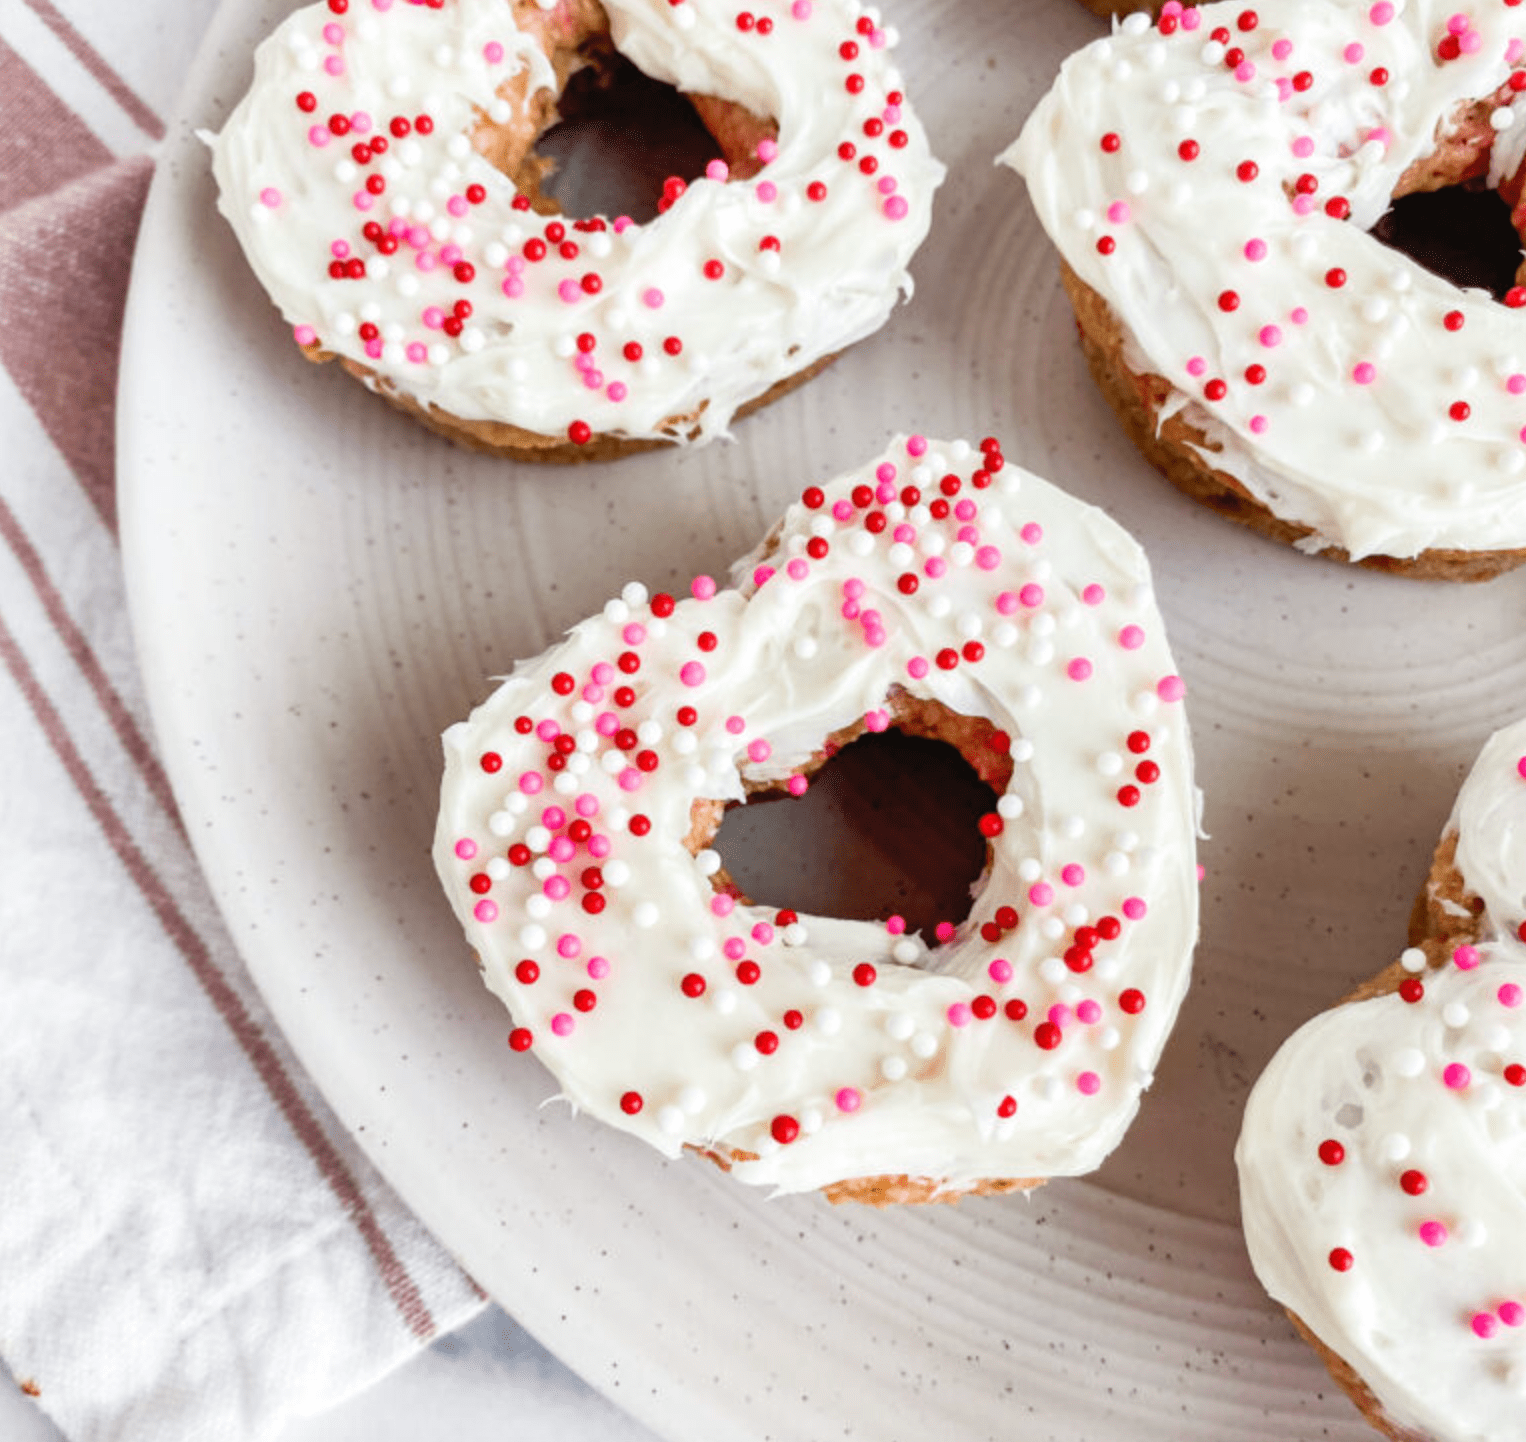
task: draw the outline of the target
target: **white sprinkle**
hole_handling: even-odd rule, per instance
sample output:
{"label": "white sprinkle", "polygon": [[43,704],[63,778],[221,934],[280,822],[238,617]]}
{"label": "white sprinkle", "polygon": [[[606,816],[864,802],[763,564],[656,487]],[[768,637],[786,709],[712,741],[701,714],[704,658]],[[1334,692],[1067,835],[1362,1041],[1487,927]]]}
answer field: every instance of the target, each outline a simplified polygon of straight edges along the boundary
{"label": "white sprinkle", "polygon": [[1312,403],[1315,393],[1314,387],[1306,382],[1298,382],[1289,388],[1288,397],[1290,404],[1299,407],[1305,407]]}
{"label": "white sprinkle", "polygon": [[545,826],[537,824],[527,831],[525,837],[525,844],[529,846],[532,852],[545,852],[549,846],[551,839],[551,834]]}
{"label": "white sprinkle", "polygon": [[660,1130],[667,1135],[680,1135],[685,1125],[685,1115],[679,1107],[671,1105],[666,1105],[658,1109],[656,1116],[657,1124]]}
{"label": "white sprinkle", "polygon": [[525,913],[535,920],[543,920],[547,918],[551,910],[552,903],[548,897],[542,893],[536,892],[527,897],[524,903]]}
{"label": "white sprinkle", "polygon": [[543,927],[535,923],[530,923],[521,928],[519,935],[520,946],[525,950],[531,952],[537,951],[546,944],[547,934]]}
{"label": "white sprinkle", "polygon": [[712,876],[721,869],[722,859],[718,853],[712,849],[706,848],[697,853],[694,857],[695,864],[701,875],[707,877]]}
{"label": "white sprinkle", "polygon": [[793,650],[796,657],[802,660],[809,660],[815,657],[818,651],[818,644],[814,638],[809,636],[801,636],[794,643]]}
{"label": "white sprinkle", "polygon": [[691,1084],[684,1087],[680,1092],[677,1100],[679,1105],[683,1110],[691,1115],[698,1114],[704,1107],[706,1103],[706,1095],[703,1089],[696,1085]]}
{"label": "white sprinkle", "polygon": [[512,867],[506,858],[502,856],[494,856],[487,862],[485,870],[490,879],[497,881],[502,880],[510,874]]}
{"label": "white sprinkle", "polygon": [[841,1014],[833,1007],[823,1007],[816,1013],[815,1020],[816,1029],[824,1036],[835,1036],[840,1032],[842,1024]]}
{"label": "white sprinkle", "polygon": [[516,824],[514,819],[508,812],[498,811],[489,816],[488,823],[488,828],[493,835],[502,838],[511,835]]}
{"label": "white sprinkle", "polygon": [[689,939],[688,950],[691,957],[694,961],[702,962],[714,955],[716,949],[714,941],[709,935],[699,934]]}
{"label": "white sprinkle", "polygon": [[698,741],[692,730],[686,728],[678,731],[672,739],[671,745],[674,752],[681,756],[691,755],[697,750]]}
{"label": "white sprinkle", "polygon": [[731,1050],[731,1060],[736,1069],[745,1072],[753,1070],[759,1063],[760,1058],[755,1046],[750,1043],[739,1043]]}
{"label": "white sprinkle", "polygon": [[1085,833],[1086,827],[1085,821],[1081,816],[1072,814],[1061,818],[1059,825],[1060,834],[1066,839],[1073,841],[1078,839]]}
{"label": "white sprinkle", "polygon": [[1516,115],[1514,109],[1508,106],[1502,106],[1492,111],[1490,115],[1490,126],[1497,131],[1503,131],[1512,127],[1515,122]]}
{"label": "white sprinkle", "polygon": [[915,1057],[921,1060],[928,1060],[936,1054],[938,1047],[937,1039],[933,1034],[926,1032],[918,1032],[911,1038],[910,1049]]}
{"label": "white sprinkle", "polygon": [[1479,1247],[1487,1240],[1488,1234],[1486,1226],[1476,1218],[1471,1217],[1464,1220],[1457,1228],[1457,1239],[1464,1247],[1473,1248]]}
{"label": "white sprinkle", "polygon": [[818,958],[811,963],[808,974],[811,984],[818,988],[823,988],[830,984],[833,974],[832,966],[823,959]]}
{"label": "white sprinkle", "polygon": [[1407,972],[1414,974],[1422,972],[1426,969],[1427,961],[1425,952],[1419,948],[1411,947],[1405,949],[1401,954],[1399,960],[1401,967]]}
{"label": "white sprinkle", "polygon": [[998,800],[997,809],[998,815],[1007,820],[1018,818],[1024,813],[1024,804],[1022,799],[1014,794],[1006,793]]}
{"label": "white sprinkle", "polygon": [[659,918],[660,913],[656,903],[649,901],[645,901],[637,904],[632,913],[633,924],[639,929],[648,929],[655,925]]}
{"label": "white sprinkle", "polygon": [[1051,985],[1057,985],[1063,982],[1069,972],[1062,958],[1051,956],[1040,962],[1038,969],[1040,978]]}
{"label": "white sprinkle", "polygon": [[880,1063],[880,1070],[885,1079],[892,1082],[896,1082],[903,1079],[907,1075],[908,1067],[906,1062],[902,1057],[895,1055],[890,1055],[883,1058]]}
{"label": "white sprinkle", "polygon": [[719,1015],[729,1015],[734,1012],[738,1004],[738,994],[733,988],[721,987],[715,991],[712,1004]]}
{"label": "white sprinkle", "polygon": [[901,964],[908,965],[915,963],[921,955],[921,948],[915,940],[903,937],[894,944],[891,949],[892,959]]}
{"label": "white sprinkle", "polygon": [[1445,1024],[1450,1028],[1461,1028],[1466,1026],[1471,1016],[1469,1008],[1463,1003],[1459,1001],[1454,1001],[1445,1006],[1442,1013]]}
{"label": "white sprinkle", "polygon": [[903,1041],[909,1039],[915,1029],[915,1023],[909,1012],[897,1011],[887,1015],[884,1025],[886,1033],[894,1039]]}
{"label": "white sprinkle", "polygon": [[1097,1042],[1100,1048],[1105,1051],[1111,1051],[1116,1049],[1121,1041],[1120,1033],[1116,1027],[1108,1026],[1097,1035]]}
{"label": "white sprinkle", "polygon": [[1034,746],[1032,741],[1021,736],[1012,742],[1010,754],[1014,762],[1020,764],[1026,763],[1031,760],[1034,754]]}
{"label": "white sprinkle", "polygon": [[804,924],[797,921],[786,926],[781,933],[782,943],[786,946],[794,947],[804,945],[808,939],[808,931]]}
{"label": "white sprinkle", "polygon": [[1405,1048],[1396,1053],[1393,1060],[1394,1071],[1403,1078],[1412,1079],[1419,1076],[1425,1068],[1425,1058],[1423,1053],[1415,1048]]}
{"label": "white sprinkle", "polygon": [[1098,772],[1105,777],[1115,777],[1120,773],[1123,767],[1123,758],[1116,752],[1109,751],[1104,753],[1097,758],[1096,765]]}
{"label": "white sprinkle", "polygon": [[1103,866],[1108,875],[1116,878],[1121,877],[1128,873],[1130,866],[1129,857],[1118,851],[1110,851],[1104,857]]}
{"label": "white sprinkle", "polygon": [[1018,867],[1018,874],[1020,879],[1030,885],[1040,879],[1042,875],[1042,865],[1038,859],[1029,857],[1020,861]]}

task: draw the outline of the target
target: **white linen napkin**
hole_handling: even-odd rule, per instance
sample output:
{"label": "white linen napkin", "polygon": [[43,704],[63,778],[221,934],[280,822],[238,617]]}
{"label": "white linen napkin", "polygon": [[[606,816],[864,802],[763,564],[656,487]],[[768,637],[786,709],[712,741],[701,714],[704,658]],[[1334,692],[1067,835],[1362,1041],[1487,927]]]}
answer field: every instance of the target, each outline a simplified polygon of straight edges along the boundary
{"label": "white linen napkin", "polygon": [[0,1358],[73,1442],[268,1438],[292,1415],[322,1409],[357,1390],[481,1308],[483,1297],[385,1186],[325,1108],[269,1021],[216,915],[153,749],[126,620],[115,523],[113,434],[116,363],[131,249],[166,108],[212,7],[208,0],[143,0],[132,6],[72,5],[68,16],[49,0],[0,0],[0,656],[0,1304]]}

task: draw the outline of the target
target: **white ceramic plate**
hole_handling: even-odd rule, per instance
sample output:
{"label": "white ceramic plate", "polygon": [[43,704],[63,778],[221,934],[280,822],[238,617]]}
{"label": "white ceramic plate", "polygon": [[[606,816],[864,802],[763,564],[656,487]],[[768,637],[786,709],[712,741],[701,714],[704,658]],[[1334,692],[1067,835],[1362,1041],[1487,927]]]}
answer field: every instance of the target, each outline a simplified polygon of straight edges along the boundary
{"label": "white ceramic plate", "polygon": [[[211,34],[161,164],[142,232],[122,368],[122,513],[132,604],[159,735],[198,852],[255,977],[321,1088],[391,1180],[479,1280],[567,1361],[649,1424],[677,1439],[1062,1437],[1072,1442],[1365,1438],[1368,1432],[1251,1278],[1237,1224],[1231,1151],[1246,1088],[1284,1034],[1390,959],[1457,783],[1485,734],[1526,709],[1526,574],[1478,588],[1440,588],[1348,571],[1254,539],[1177,496],[1135,455],[1085,376],[1051,254],[1015,177],[991,164],[1067,54],[1102,28],[1070,0],[887,0],[905,33],[902,63],[937,149],[951,167],[912,303],[820,380],[738,427],[739,444],[571,470],[520,468],[459,453],[396,417],[335,370],[305,365],[214,212],[213,186],[192,126],[218,125],[248,79],[250,50],[289,0],[229,0]],[[428,864],[441,730],[484,693],[484,678],[543,646],[632,578],[669,586],[740,555],[800,487],[861,460],[908,425],[934,435],[1002,435],[1008,455],[1114,511],[1149,547],[1189,697],[1208,802],[1204,933],[1193,992],[1138,1124],[1100,1175],[1021,1198],[876,1214],[807,1197],[772,1202],[695,1161],[675,1164],[544,1101],[555,1089],[538,1064],[507,1052],[504,1016],[482,989]]]}

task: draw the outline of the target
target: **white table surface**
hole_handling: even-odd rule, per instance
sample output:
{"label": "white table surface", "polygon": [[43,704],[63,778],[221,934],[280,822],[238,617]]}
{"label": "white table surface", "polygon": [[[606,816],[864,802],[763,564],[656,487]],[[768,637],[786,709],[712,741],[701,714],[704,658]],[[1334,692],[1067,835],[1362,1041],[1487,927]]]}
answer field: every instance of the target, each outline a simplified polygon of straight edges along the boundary
{"label": "white table surface", "polygon": [[[554,1358],[499,1308],[492,1306],[466,1329],[444,1338],[381,1383],[323,1415],[297,1421],[280,1434],[279,1442],[475,1442],[511,1437],[518,1442],[649,1442],[653,1434],[620,1411]],[[34,1403],[13,1387],[0,1386],[0,1438],[5,1442],[63,1442],[63,1437]]]}

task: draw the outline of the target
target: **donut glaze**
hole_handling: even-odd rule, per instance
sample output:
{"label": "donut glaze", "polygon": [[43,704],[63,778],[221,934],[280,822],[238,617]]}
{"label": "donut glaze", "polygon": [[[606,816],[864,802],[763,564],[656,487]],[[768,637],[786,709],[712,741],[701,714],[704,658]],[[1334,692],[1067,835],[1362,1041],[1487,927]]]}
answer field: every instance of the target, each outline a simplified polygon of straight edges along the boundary
{"label": "donut glaze", "polygon": [[[449,729],[435,861],[489,985],[513,1013],[512,1047],[532,1050],[555,1073],[565,1100],[675,1156],[687,1145],[723,1160],[740,1179],[794,1192],[859,1179],[920,1179],[918,1199],[1095,1169],[1134,1115],[1185,991],[1196,930],[1195,793],[1182,697],[1141,550],[1112,520],[985,449],[908,437],[853,473],[805,491],[758,550],[737,563],[730,590],[700,576],[680,602],[633,583],[543,657],[523,663],[466,721]],[[890,923],[794,914],[739,898],[707,843],[720,809],[761,788],[801,793],[826,744],[917,718],[974,757],[999,798],[981,824],[989,856],[968,918],[932,948]]]}
{"label": "donut glaze", "polygon": [[[890,59],[896,35],[851,0],[805,0],[764,11],[743,29],[737,7],[717,0],[447,0],[437,7],[400,0],[339,0],[295,12],[256,52],[254,84],[211,144],[221,206],[261,281],[311,357],[339,356],[378,390],[429,416],[585,445],[593,436],[677,440],[723,435],[738,408],[878,328],[911,282],[905,266],[929,228],[932,196],[942,177]],[[604,216],[575,221],[540,215],[534,138],[555,119],[554,99],[588,39],[606,25],[616,47],[647,74],[695,95],[713,128],[757,134],[751,154],[718,163],[696,181],[669,180],[660,216],[646,225]]]}
{"label": "donut glaze", "polygon": [[1449,552],[1510,552],[1526,547],[1526,325],[1520,287],[1502,305],[1483,292],[1460,290],[1368,235],[1396,192],[1450,182],[1427,173],[1433,159],[1509,191],[1526,146],[1526,125],[1518,99],[1526,16],[1499,0],[1460,13],[1430,0],[1288,0],[1275,6],[1167,4],[1157,24],[1138,14],[1069,59],[1003,159],[1022,173],[1041,222],[1082,284],[1102,297],[1123,331],[1122,356],[1134,374],[1162,378],[1166,394],[1155,421],[1184,420],[1198,437],[1189,450],[1303,535],[1299,547],[1358,559]]}
{"label": "donut glaze", "polygon": [[1394,1436],[1456,1442],[1517,1442],[1526,1409],[1526,949],[1518,932],[1526,912],[1526,723],[1518,723],[1490,739],[1458,797],[1427,892],[1428,934],[1356,1000],[1315,1017],[1284,1043],[1251,1093],[1237,1150],[1244,1224],[1250,1256],[1263,1285],[1341,1365],[1331,1365],[1379,1426]]}

